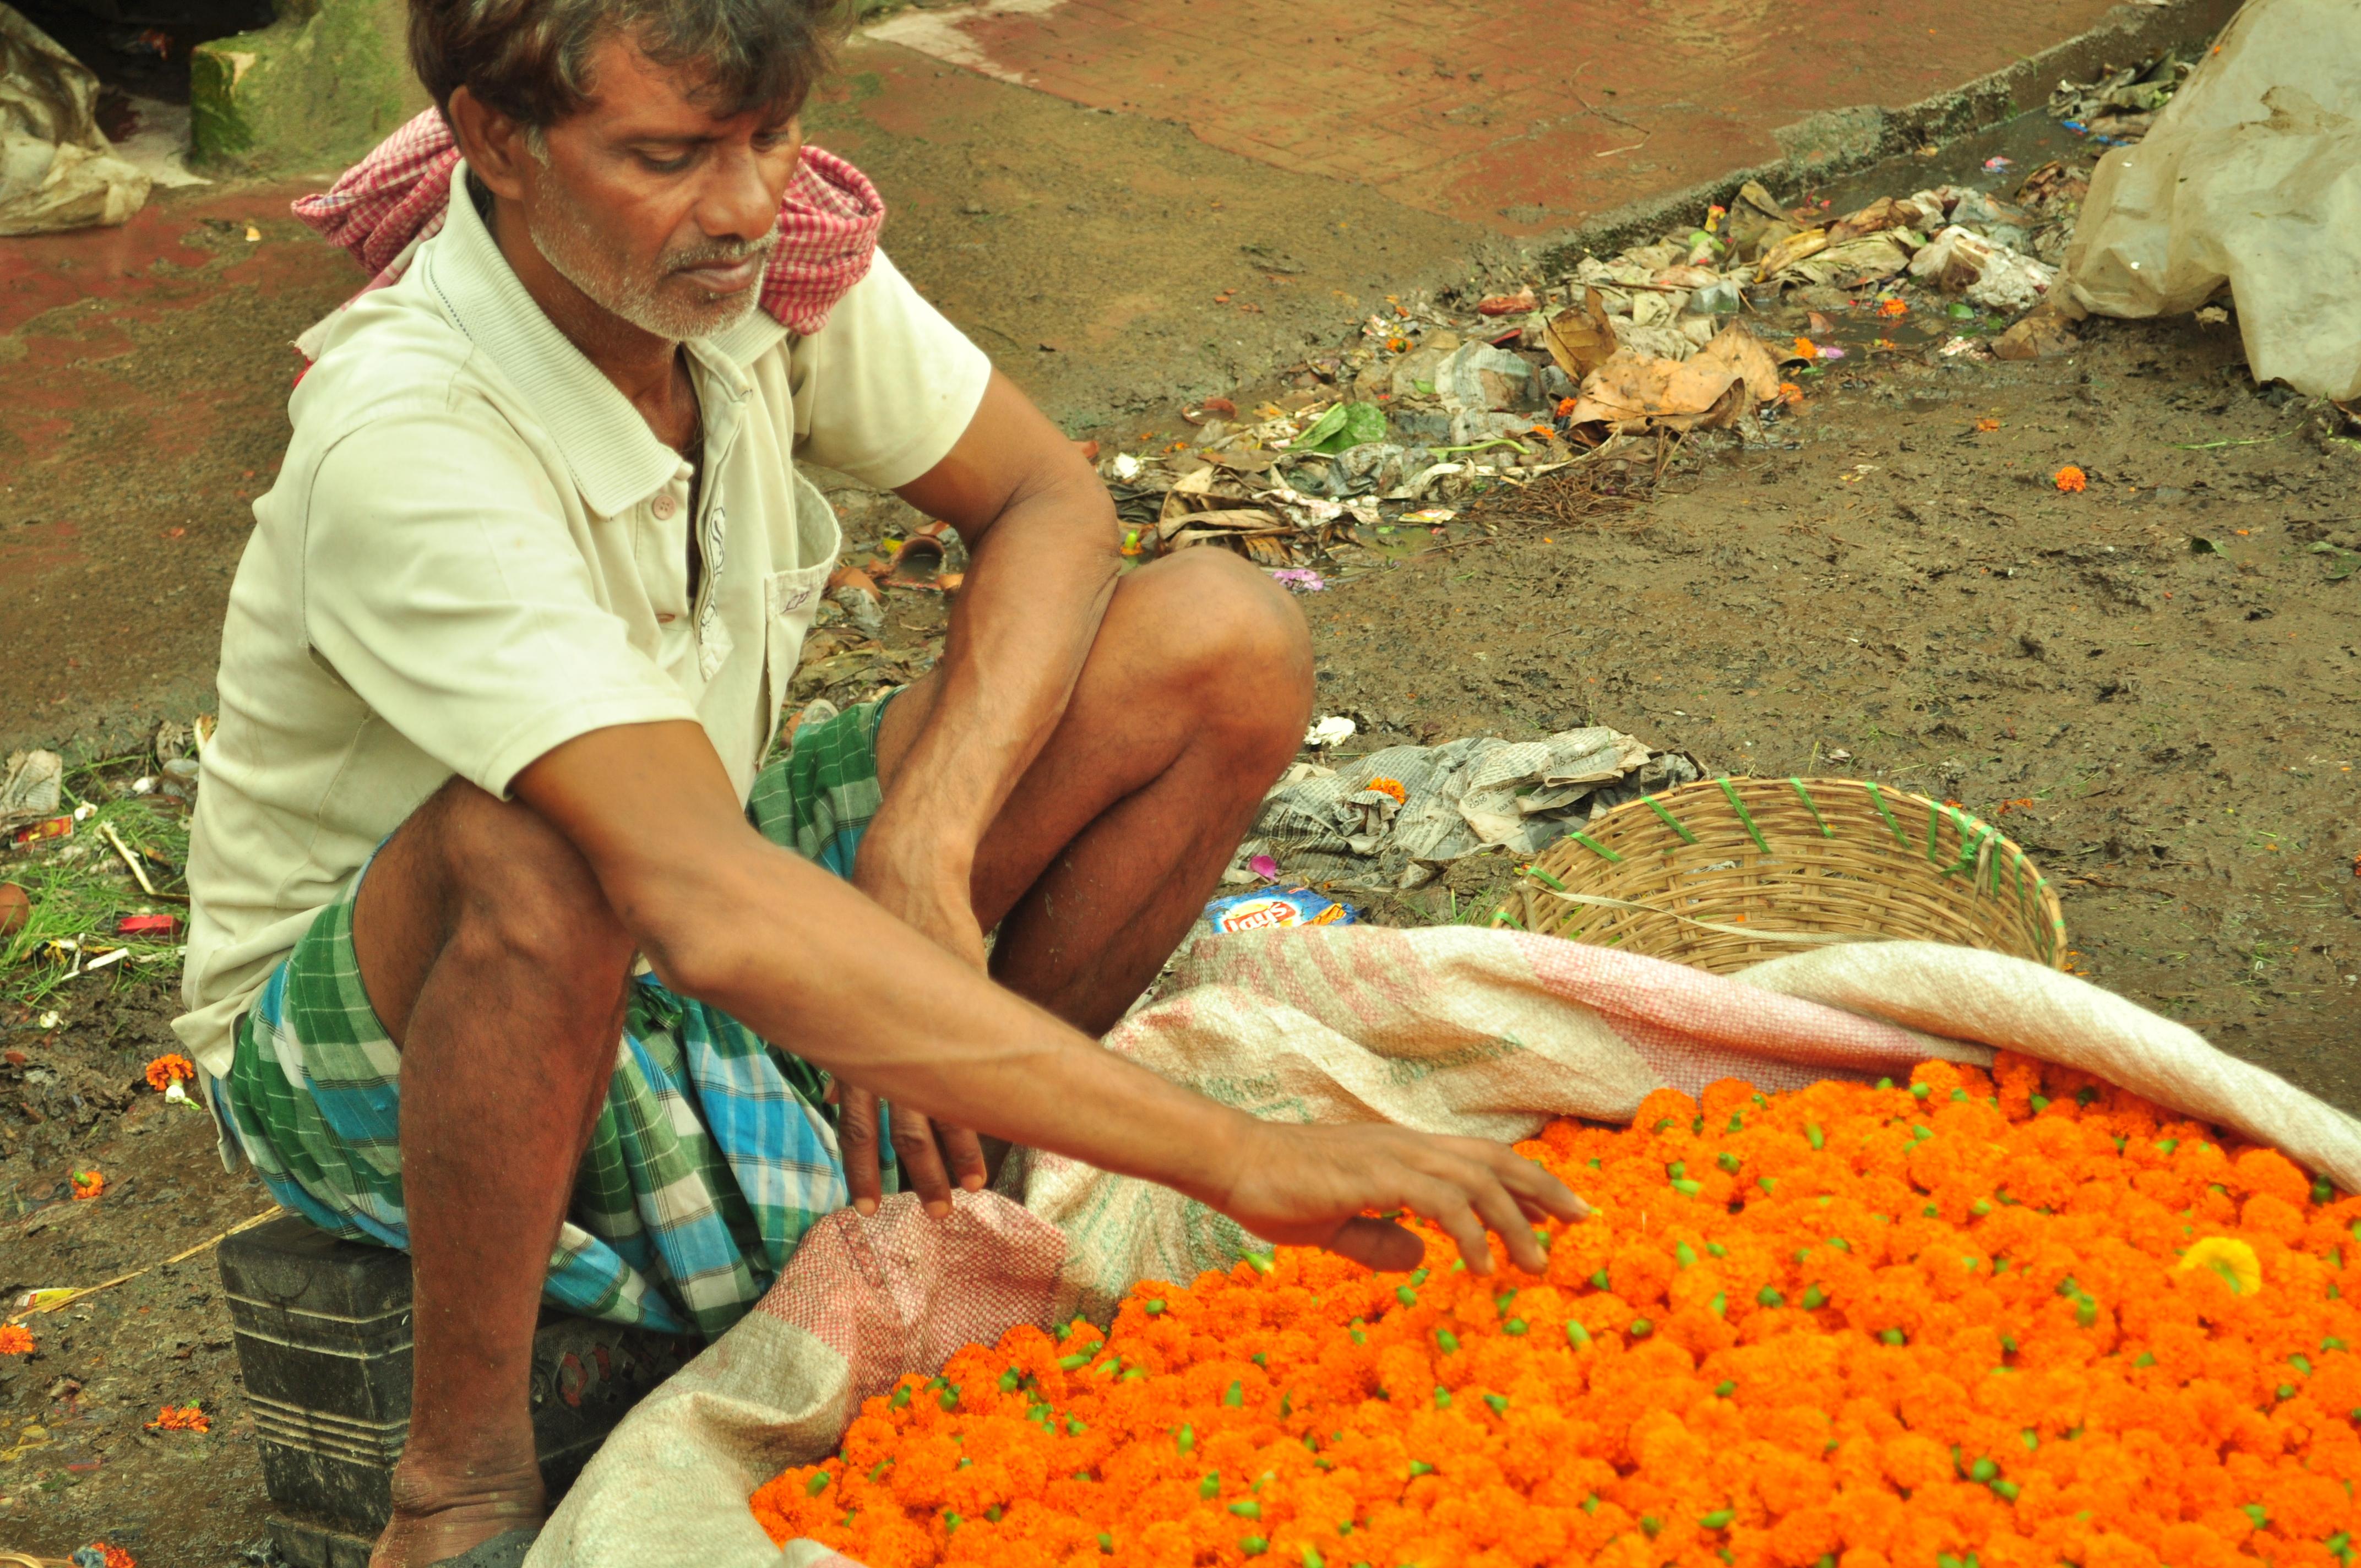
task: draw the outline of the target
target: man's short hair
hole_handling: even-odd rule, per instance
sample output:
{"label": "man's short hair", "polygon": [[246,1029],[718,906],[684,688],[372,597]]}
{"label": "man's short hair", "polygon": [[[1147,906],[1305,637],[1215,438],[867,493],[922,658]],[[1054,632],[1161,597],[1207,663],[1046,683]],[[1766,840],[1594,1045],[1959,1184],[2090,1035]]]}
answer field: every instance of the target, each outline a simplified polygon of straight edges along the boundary
{"label": "man's short hair", "polygon": [[826,68],[844,8],[840,0],[410,0],[410,46],[413,68],[436,104],[447,113],[452,93],[464,85],[486,106],[533,130],[544,129],[586,106],[591,93],[589,60],[594,49],[611,34],[627,36],[655,64],[700,75],[714,113],[728,115],[764,109],[796,112]]}

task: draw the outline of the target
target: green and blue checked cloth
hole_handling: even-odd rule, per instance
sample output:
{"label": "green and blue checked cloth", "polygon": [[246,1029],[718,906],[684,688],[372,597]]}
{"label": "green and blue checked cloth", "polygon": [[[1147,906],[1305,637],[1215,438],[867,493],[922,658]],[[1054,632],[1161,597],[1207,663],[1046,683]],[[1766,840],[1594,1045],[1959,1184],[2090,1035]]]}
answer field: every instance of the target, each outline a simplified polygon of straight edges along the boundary
{"label": "green and blue checked cloth", "polygon": [[[850,1201],[823,1071],[760,1039],[726,1014],[642,975],[631,983],[620,1050],[544,1283],[547,1300],[573,1313],[675,1333],[718,1337],[759,1299],[811,1224]],[[365,996],[350,931],[357,875],[338,902],[323,911],[239,1022],[231,1074],[212,1085],[216,1110],[278,1201],[320,1228],[345,1239],[407,1247],[399,1142],[400,1058]],[[860,840],[882,800],[874,761],[882,700],[800,726],[790,751],[764,767],[749,795],[748,817],[763,835],[849,879]]]}

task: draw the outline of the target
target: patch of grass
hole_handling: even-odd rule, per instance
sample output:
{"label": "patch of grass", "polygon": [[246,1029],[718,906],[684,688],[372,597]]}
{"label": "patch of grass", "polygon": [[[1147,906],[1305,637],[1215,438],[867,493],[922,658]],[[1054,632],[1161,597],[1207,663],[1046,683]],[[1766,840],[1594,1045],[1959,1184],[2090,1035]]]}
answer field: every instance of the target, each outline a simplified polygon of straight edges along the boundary
{"label": "patch of grass", "polygon": [[[119,757],[76,768],[65,780],[63,810],[92,807],[69,837],[0,855],[0,879],[24,887],[32,904],[27,924],[0,944],[0,1006],[50,1007],[78,991],[114,987],[127,974],[170,979],[181,951],[181,938],[117,938],[115,927],[126,915],[163,912],[186,922],[184,871],[189,839],[186,813],[168,796],[128,795],[126,784],[146,759]],[[107,835],[108,828],[140,862],[159,895],[154,898],[143,890]],[[126,956],[93,972],[86,965],[119,948]],[[163,977],[155,969],[173,965]]]}

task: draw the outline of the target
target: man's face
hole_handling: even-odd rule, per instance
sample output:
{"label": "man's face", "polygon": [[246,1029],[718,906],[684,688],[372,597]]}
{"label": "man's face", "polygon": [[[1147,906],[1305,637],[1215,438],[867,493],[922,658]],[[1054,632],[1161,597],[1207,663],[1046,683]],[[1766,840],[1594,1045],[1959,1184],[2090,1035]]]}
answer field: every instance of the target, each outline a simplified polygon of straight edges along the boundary
{"label": "man's face", "polygon": [[761,112],[719,117],[699,104],[697,74],[653,66],[631,41],[610,37],[592,52],[590,104],[546,131],[539,155],[524,168],[524,215],[531,238],[553,268],[597,304],[653,335],[675,341],[708,335],[740,323],[755,308],[766,258],[776,243],[779,203],[801,156],[800,123]]}

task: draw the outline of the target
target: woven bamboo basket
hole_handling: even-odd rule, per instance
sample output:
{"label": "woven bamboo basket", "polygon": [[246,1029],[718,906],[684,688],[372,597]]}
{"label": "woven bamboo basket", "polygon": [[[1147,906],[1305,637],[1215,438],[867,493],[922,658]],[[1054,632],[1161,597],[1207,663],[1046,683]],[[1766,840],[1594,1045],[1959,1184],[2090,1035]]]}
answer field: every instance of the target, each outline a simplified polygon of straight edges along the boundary
{"label": "woven bamboo basket", "polygon": [[1851,778],[1724,778],[1704,781],[1626,804],[1554,844],[1535,860],[1494,918],[1497,924],[1649,954],[1721,973],[1818,945],[1862,940],[1926,939],[2006,953],[2063,969],[2068,947],[2059,900],[2025,851],[1993,828],[1954,806]]}

